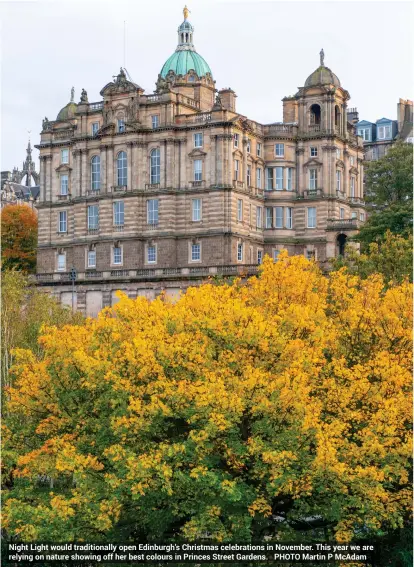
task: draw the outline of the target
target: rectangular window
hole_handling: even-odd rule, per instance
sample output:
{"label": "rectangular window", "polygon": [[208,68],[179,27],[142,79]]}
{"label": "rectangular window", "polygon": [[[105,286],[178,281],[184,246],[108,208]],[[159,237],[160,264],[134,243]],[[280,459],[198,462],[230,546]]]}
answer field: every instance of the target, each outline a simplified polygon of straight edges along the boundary
{"label": "rectangular window", "polygon": [[336,172],[336,188],[339,193],[341,190],[341,173],[338,169]]}
{"label": "rectangular window", "polygon": [[118,128],[118,132],[121,133],[125,132],[125,124],[123,119],[118,119],[117,122]]}
{"label": "rectangular window", "polygon": [[241,222],[243,221],[243,201],[242,199],[238,199],[237,204],[237,219],[240,223]]}
{"label": "rectangular window", "polygon": [[61,163],[64,164],[68,164],[69,162],[69,150],[67,149],[62,149],[61,152]]}
{"label": "rectangular window", "polygon": [[59,232],[64,233],[68,232],[67,231],[67,211],[60,211],[59,214],[58,219],[59,217]]}
{"label": "rectangular window", "polygon": [[263,251],[261,250],[257,250],[257,262],[259,265],[262,264],[263,258]]}
{"label": "rectangular window", "polygon": [[256,152],[258,157],[261,157],[262,144],[258,142],[257,141],[256,148]]}
{"label": "rectangular window", "polygon": [[237,259],[239,262],[243,261],[243,245],[242,243],[238,243],[237,246]]}
{"label": "rectangular window", "polygon": [[292,186],[293,169],[291,168],[287,168],[287,187],[286,187],[288,191],[291,191],[293,187]]}
{"label": "rectangular window", "polygon": [[195,133],[194,136],[194,146],[195,148],[199,148],[203,147],[203,133]]}
{"label": "rectangular window", "polygon": [[279,144],[275,144],[275,153],[276,157],[284,157],[284,144],[282,143],[277,143]]}
{"label": "rectangular window", "polygon": [[96,250],[89,250],[87,253],[87,267],[90,268],[95,268],[96,266]]}
{"label": "rectangular window", "polygon": [[316,147],[311,147],[310,150],[310,157],[317,157],[318,155],[318,148]]}
{"label": "rectangular window", "polygon": [[202,181],[202,160],[194,160],[194,181]]}
{"label": "rectangular window", "polygon": [[341,158],[341,150],[338,148],[336,148],[336,158],[339,159]]}
{"label": "rectangular window", "polygon": [[354,157],[352,156],[350,156],[350,165],[353,166],[354,164]]}
{"label": "rectangular window", "polygon": [[365,219],[365,213],[361,212],[363,213],[360,213],[360,221],[364,221]]}
{"label": "rectangular window", "polygon": [[87,226],[88,230],[93,230],[98,229],[99,223],[99,210],[98,205],[90,205],[92,206],[88,206],[87,215]]}
{"label": "rectangular window", "polygon": [[201,199],[192,199],[192,221],[201,221],[202,216],[201,205]]}
{"label": "rectangular window", "polygon": [[315,169],[310,169],[309,172],[309,177],[310,175],[309,181],[310,183],[309,188],[312,190],[316,190],[317,188],[317,170]]}
{"label": "rectangular window", "polygon": [[316,228],[316,207],[309,207],[307,210],[307,227],[310,228]]}
{"label": "rectangular window", "polygon": [[357,219],[357,214],[356,212],[352,212],[351,217],[353,219]]}
{"label": "rectangular window", "polygon": [[122,265],[122,248],[120,247],[114,247],[113,250],[113,264],[116,265]]}
{"label": "rectangular window", "polygon": [[235,133],[234,136],[234,147],[237,148],[239,147],[239,134]]}
{"label": "rectangular window", "polygon": [[344,219],[345,217],[345,209],[341,207],[340,210],[340,219]]}
{"label": "rectangular window", "polygon": [[252,224],[252,206],[250,202],[249,204],[249,225],[251,228]]}
{"label": "rectangular window", "polygon": [[159,217],[158,204],[158,199],[151,199],[147,201],[147,220],[148,224],[154,225],[158,224]]}
{"label": "rectangular window", "polygon": [[389,126],[380,126],[382,127],[378,127],[378,139],[387,139],[391,137],[391,127]]}
{"label": "rectangular window", "polygon": [[68,175],[61,175],[60,180],[60,193],[63,197],[63,195],[68,195]]}
{"label": "rectangular window", "polygon": [[364,141],[370,141],[371,138],[370,133],[370,128],[365,128],[367,129],[358,129],[358,135],[363,138]]}
{"label": "rectangular window", "polygon": [[310,261],[315,259],[315,251],[313,250],[306,250],[306,258]]}
{"label": "rectangular window", "polygon": [[123,226],[124,224],[124,202],[122,201],[115,201],[113,204],[113,221],[115,226]]}
{"label": "rectangular window", "polygon": [[262,183],[262,172],[261,168],[257,168],[257,188],[261,189]]}
{"label": "rectangular window", "polygon": [[351,177],[350,182],[350,194],[351,198],[354,198],[355,196],[355,177]]}
{"label": "rectangular window", "polygon": [[200,261],[201,259],[201,245],[198,243],[191,245],[191,260],[194,261]]}
{"label": "rectangular window", "polygon": [[247,165],[247,183],[248,187],[251,187],[251,166],[249,165]]}
{"label": "rectangular window", "polygon": [[237,181],[239,178],[239,160],[235,160],[234,165],[234,179]]}
{"label": "rectangular window", "polygon": [[57,270],[60,271],[65,271],[66,269],[66,254],[58,254],[57,259]]}
{"label": "rectangular window", "polygon": [[266,168],[266,190],[272,190],[273,188],[273,168]]}
{"label": "rectangular window", "polygon": [[256,228],[262,228],[262,207],[256,207]]}
{"label": "rectangular window", "polygon": [[95,136],[97,133],[99,129],[99,122],[94,122],[96,123],[92,123],[92,136]]}
{"label": "rectangular window", "polygon": [[156,246],[154,245],[148,245],[147,250],[147,263],[156,263]]}
{"label": "rectangular window", "polygon": [[286,228],[288,229],[292,229],[293,227],[293,208],[291,207],[286,207],[285,212],[286,210]]}
{"label": "rectangular window", "polygon": [[252,152],[251,151],[251,140],[249,139],[248,138],[246,148],[248,153]]}
{"label": "rectangular window", "polygon": [[280,167],[276,167],[276,190],[283,190],[283,169],[285,168]]}
{"label": "rectangular window", "polygon": [[265,207],[265,228],[270,229],[272,228],[273,224],[273,208],[271,207]]}
{"label": "rectangular window", "polygon": [[275,207],[275,228],[283,228],[283,207]]}
{"label": "rectangular window", "polygon": [[277,261],[279,256],[280,252],[279,250],[273,250],[273,260],[276,261]]}
{"label": "rectangular window", "polygon": [[155,129],[159,127],[159,115],[152,115],[151,118],[152,125],[152,129]]}

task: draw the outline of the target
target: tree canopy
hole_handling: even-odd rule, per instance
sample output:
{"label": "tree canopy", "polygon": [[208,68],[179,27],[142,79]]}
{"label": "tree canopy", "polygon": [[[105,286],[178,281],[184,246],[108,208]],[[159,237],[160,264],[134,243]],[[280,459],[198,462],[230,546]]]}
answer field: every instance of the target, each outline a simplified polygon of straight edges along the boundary
{"label": "tree canopy", "polygon": [[1,248],[2,270],[15,268],[30,273],[35,272],[36,266],[36,255],[38,222],[37,215],[33,209],[26,205],[7,205],[1,211],[1,233],[2,243]]}
{"label": "tree canopy", "polygon": [[266,258],[260,276],[219,286],[209,284],[189,289],[175,305],[163,300],[129,299],[123,295],[116,306],[103,310],[96,320],[88,320],[84,326],[47,327],[41,339],[42,354],[18,350],[4,431],[4,458],[11,472],[3,504],[5,533],[26,541],[117,540],[153,541],[174,538],[252,541],[278,535],[281,541],[320,537],[346,541],[383,534],[404,526],[410,514],[411,400],[411,285],[405,282],[385,290],[381,275],[362,280],[343,269],[324,277],[314,262],[282,252],[278,263]]}

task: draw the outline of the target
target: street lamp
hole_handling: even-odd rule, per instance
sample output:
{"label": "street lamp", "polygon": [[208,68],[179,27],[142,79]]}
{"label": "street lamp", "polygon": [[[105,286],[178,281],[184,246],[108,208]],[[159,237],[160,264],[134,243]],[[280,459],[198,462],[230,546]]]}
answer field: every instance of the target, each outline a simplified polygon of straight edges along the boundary
{"label": "street lamp", "polygon": [[70,273],[69,277],[72,282],[72,313],[76,312],[75,311],[75,282],[77,278],[77,273],[74,267],[72,267]]}

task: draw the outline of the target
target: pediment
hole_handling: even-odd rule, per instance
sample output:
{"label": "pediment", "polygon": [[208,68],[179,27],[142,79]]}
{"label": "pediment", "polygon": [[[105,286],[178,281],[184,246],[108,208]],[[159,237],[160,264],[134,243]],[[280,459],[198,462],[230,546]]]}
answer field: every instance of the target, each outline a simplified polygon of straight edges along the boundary
{"label": "pediment", "polygon": [[359,173],[357,168],[353,166],[349,169],[350,173],[351,173],[355,175],[359,175],[357,174]]}
{"label": "pediment", "polygon": [[336,166],[341,168],[344,169],[344,162],[341,160],[336,160]]}
{"label": "pediment", "polygon": [[194,158],[201,158],[206,156],[207,154],[207,153],[198,148],[194,148],[188,155],[189,157]]}
{"label": "pediment", "polygon": [[238,149],[237,149],[233,151],[233,156],[241,158],[243,158],[243,153]]}
{"label": "pediment", "polygon": [[125,124],[126,132],[138,132],[140,131],[142,126],[140,122],[137,121],[133,123],[131,122],[126,122]]}
{"label": "pediment", "polygon": [[318,167],[322,167],[322,162],[315,158],[310,158],[305,164],[304,162],[304,167],[313,167],[311,166]]}
{"label": "pediment", "polygon": [[68,173],[73,169],[67,164],[62,164],[56,168],[55,171],[59,173]]}

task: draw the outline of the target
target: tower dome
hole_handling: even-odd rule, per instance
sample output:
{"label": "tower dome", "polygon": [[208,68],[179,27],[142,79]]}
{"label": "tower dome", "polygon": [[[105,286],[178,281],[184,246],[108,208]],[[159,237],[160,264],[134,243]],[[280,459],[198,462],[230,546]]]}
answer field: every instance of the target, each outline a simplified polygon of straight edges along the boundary
{"label": "tower dome", "polygon": [[189,12],[186,6],[183,11],[184,15],[184,20],[178,28],[178,44],[174,53],[167,59],[162,68],[160,74],[164,80],[170,71],[177,75],[186,75],[189,71],[193,70],[197,75],[200,78],[208,74],[212,75],[211,69],[203,57],[196,52],[193,42],[194,27],[188,20],[188,16]]}
{"label": "tower dome", "polygon": [[322,85],[333,85],[337,87],[341,86],[339,79],[329,68],[325,67],[324,62],[324,53],[323,48],[320,53],[320,65],[307,79],[305,83],[305,87],[317,86]]}
{"label": "tower dome", "polygon": [[71,92],[71,97],[70,102],[63,107],[59,112],[57,116],[57,121],[64,121],[75,117],[75,114],[77,109],[77,105],[74,101],[74,87],[72,87]]}

